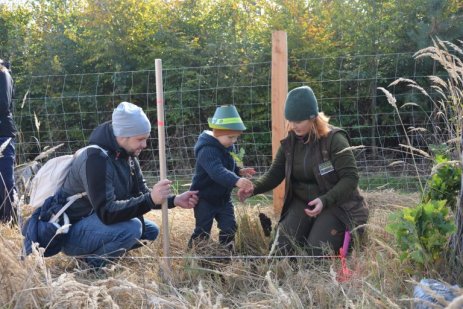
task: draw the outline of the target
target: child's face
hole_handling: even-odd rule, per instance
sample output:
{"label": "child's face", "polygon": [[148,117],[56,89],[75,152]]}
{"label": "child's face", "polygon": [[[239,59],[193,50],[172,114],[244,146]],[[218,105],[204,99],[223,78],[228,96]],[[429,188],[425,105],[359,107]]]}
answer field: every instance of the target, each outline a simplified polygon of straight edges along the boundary
{"label": "child's face", "polygon": [[237,140],[240,135],[241,134],[232,134],[230,135],[224,135],[216,137],[223,146],[227,148],[232,146]]}

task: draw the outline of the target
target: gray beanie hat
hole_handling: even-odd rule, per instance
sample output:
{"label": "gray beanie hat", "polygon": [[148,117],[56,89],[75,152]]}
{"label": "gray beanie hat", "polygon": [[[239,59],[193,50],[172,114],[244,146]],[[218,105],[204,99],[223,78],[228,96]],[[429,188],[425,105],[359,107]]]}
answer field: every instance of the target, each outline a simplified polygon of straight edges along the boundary
{"label": "gray beanie hat", "polygon": [[151,125],[148,118],[141,108],[131,103],[127,102],[121,102],[113,112],[112,117],[112,124],[114,135],[118,137],[130,137],[150,133],[151,129]]}
{"label": "gray beanie hat", "polygon": [[292,90],[288,93],[285,105],[285,118],[289,121],[301,121],[315,118],[319,114],[317,100],[311,88],[307,86],[302,86]]}

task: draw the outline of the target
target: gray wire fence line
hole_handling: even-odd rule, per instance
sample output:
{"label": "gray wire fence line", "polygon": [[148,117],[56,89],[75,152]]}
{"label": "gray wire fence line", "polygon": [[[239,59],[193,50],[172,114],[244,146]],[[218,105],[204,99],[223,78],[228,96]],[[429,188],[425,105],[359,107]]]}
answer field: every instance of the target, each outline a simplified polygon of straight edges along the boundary
{"label": "gray wire fence line", "polygon": [[[317,96],[321,110],[331,117],[331,122],[347,130],[354,146],[364,145],[354,151],[360,171],[362,188],[368,190],[380,188],[397,188],[414,191],[417,187],[417,176],[408,151],[401,146],[406,140],[399,118],[409,127],[426,129],[408,133],[415,148],[428,151],[431,144],[440,144],[448,138],[448,133],[440,130],[442,126],[439,119],[432,116],[432,106],[425,101],[416,90],[397,86],[388,90],[401,102],[416,102],[421,105],[402,108],[400,117],[388,103],[384,95],[377,87],[386,87],[399,77],[406,77],[427,84],[426,76],[440,74],[432,62],[416,61],[410,53],[376,55],[362,55],[334,58],[290,59],[288,73],[289,89],[302,85],[310,85]],[[20,132],[17,138],[17,160],[19,164],[29,162],[45,149],[63,143],[54,155],[68,154],[85,145],[92,130],[100,123],[110,120],[113,108],[122,101],[130,101],[142,107],[152,121],[153,129],[148,148],[139,157],[148,182],[154,182],[159,177],[157,156],[155,71],[149,70],[32,76],[23,77],[16,87],[15,110],[14,116]],[[271,62],[262,62],[231,65],[195,67],[163,68],[163,76],[166,122],[166,142],[168,178],[181,184],[189,184],[194,170],[194,146],[197,136],[207,128],[207,118],[211,117],[217,105],[228,104],[236,105],[248,129],[239,141],[236,147],[245,149],[244,165],[255,167],[259,175],[266,171],[271,163]],[[420,157],[416,163],[421,177],[427,177],[430,172],[430,160]]]}

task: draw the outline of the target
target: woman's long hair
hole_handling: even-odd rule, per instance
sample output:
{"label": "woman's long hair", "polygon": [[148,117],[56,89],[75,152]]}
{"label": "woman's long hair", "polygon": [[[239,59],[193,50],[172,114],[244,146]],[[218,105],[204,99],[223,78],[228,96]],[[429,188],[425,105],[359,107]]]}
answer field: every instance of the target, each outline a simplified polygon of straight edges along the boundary
{"label": "woman's long hair", "polygon": [[[309,121],[310,130],[309,128],[308,138],[306,142],[307,143],[311,142],[313,140],[318,140],[322,138],[323,137],[327,136],[330,131],[329,118],[322,112],[320,112],[316,118],[307,120]],[[288,132],[292,131],[289,126],[289,123],[287,124]]]}

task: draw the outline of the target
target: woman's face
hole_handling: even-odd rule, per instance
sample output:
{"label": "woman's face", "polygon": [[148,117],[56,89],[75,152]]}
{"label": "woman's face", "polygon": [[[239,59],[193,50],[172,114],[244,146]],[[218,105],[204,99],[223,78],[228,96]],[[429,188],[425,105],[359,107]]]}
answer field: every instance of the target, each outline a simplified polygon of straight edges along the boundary
{"label": "woman's face", "polygon": [[301,137],[305,136],[311,131],[312,125],[312,124],[311,120],[303,120],[301,121],[289,121],[289,123],[290,129],[294,131],[297,136],[301,136]]}

